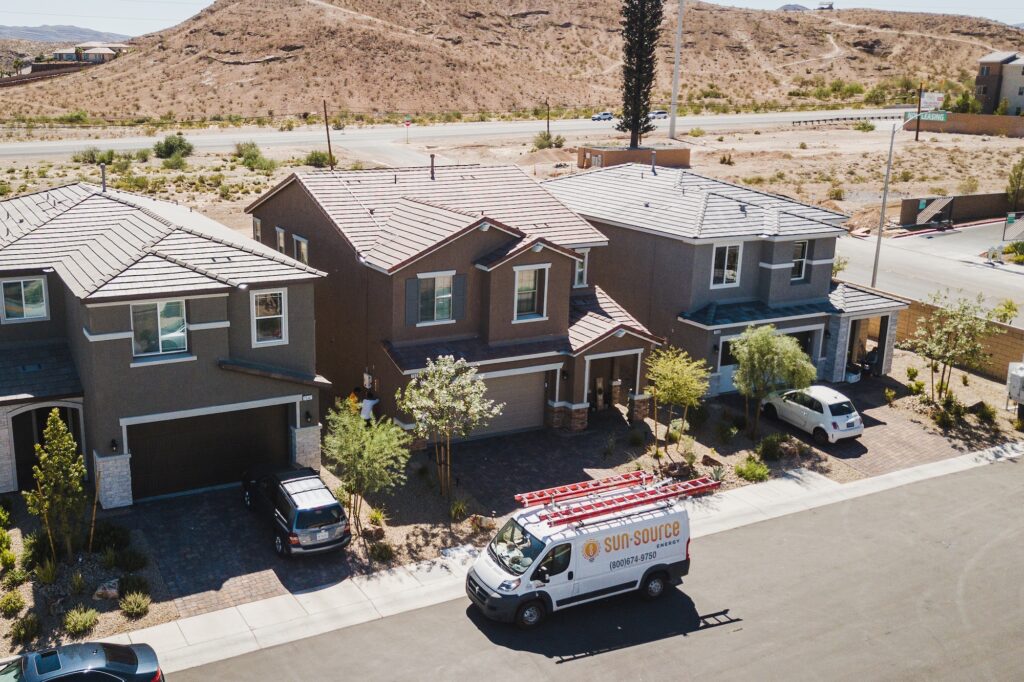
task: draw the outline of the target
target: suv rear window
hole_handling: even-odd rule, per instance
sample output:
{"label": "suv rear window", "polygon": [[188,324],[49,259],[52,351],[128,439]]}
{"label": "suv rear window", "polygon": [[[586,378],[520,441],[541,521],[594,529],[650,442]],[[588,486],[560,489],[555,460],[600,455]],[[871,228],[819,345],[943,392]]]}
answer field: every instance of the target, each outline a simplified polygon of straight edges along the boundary
{"label": "suv rear window", "polygon": [[295,527],[299,530],[322,527],[339,523],[343,520],[344,516],[340,505],[332,505],[330,506],[307,510],[301,510],[297,512]]}

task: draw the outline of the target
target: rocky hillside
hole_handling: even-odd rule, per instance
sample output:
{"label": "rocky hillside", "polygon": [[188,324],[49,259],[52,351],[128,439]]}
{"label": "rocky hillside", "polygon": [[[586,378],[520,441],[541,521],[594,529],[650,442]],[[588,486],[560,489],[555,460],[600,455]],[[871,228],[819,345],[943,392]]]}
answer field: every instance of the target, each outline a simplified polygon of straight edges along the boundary
{"label": "rocky hillside", "polygon": [[[620,44],[617,0],[438,0],[410,3],[387,0],[220,0],[179,26],[135,40],[136,50],[105,66],[49,82],[10,89],[0,99],[0,118],[20,114],[50,116],[77,109],[108,117],[172,115],[177,118],[235,114],[249,116],[316,111],[325,96],[334,110],[420,112],[506,111],[543,103],[604,106],[617,101]],[[949,88],[972,79],[977,56],[996,49],[1022,49],[1021,32],[1004,24],[966,17],[857,10],[834,12],[756,11],[698,3],[687,5],[683,79],[686,96],[695,109],[725,110],[768,102],[770,106],[814,105],[861,98],[876,85],[947,79]],[[668,99],[676,3],[669,2],[660,53],[659,99]]]}
{"label": "rocky hillside", "polygon": [[41,53],[46,53],[52,50],[52,45],[46,43],[23,40],[7,39],[0,39],[0,71],[6,72],[12,70],[14,61],[18,59],[27,61],[32,59],[37,55]]}

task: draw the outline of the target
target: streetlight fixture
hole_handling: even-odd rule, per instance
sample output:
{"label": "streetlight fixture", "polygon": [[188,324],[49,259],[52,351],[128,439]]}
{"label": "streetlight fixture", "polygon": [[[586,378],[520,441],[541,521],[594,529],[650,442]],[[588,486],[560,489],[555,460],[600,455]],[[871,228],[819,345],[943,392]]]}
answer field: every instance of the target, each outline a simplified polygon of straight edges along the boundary
{"label": "streetlight fixture", "polygon": [[898,125],[893,125],[890,138],[890,145],[888,155],[888,159],[884,183],[880,216],[871,281],[871,287],[875,288],[877,280],[882,239],[885,222],[889,185],[891,174],[895,136],[898,131],[904,129],[906,124],[917,119],[930,112],[921,112],[906,118]]}

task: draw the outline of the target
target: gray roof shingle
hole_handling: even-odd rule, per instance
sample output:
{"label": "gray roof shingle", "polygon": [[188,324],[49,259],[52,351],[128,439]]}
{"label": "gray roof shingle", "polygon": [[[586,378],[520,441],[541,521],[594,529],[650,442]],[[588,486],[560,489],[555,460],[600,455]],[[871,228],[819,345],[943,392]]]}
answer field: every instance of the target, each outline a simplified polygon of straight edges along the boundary
{"label": "gray roof shingle", "polygon": [[48,398],[58,398],[82,395],[83,390],[67,344],[63,342],[35,342],[5,347],[0,352],[0,404],[12,404]]}
{"label": "gray roof shingle", "polygon": [[827,233],[842,234],[846,231],[840,227],[847,216],[790,199],[702,176],[685,169],[659,168],[654,175],[648,165],[624,164],[548,180],[542,184],[570,208],[588,219],[661,234],[674,238],[693,239],[781,237]]}

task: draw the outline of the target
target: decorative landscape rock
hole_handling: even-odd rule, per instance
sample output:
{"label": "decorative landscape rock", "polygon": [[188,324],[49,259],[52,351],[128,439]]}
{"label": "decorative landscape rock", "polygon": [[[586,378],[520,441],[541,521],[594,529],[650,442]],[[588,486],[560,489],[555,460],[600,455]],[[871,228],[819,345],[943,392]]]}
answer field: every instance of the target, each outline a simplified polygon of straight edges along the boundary
{"label": "decorative landscape rock", "polygon": [[111,580],[101,583],[94,593],[93,599],[98,601],[107,599],[108,600],[117,599],[119,595],[118,590],[118,579],[111,579]]}

